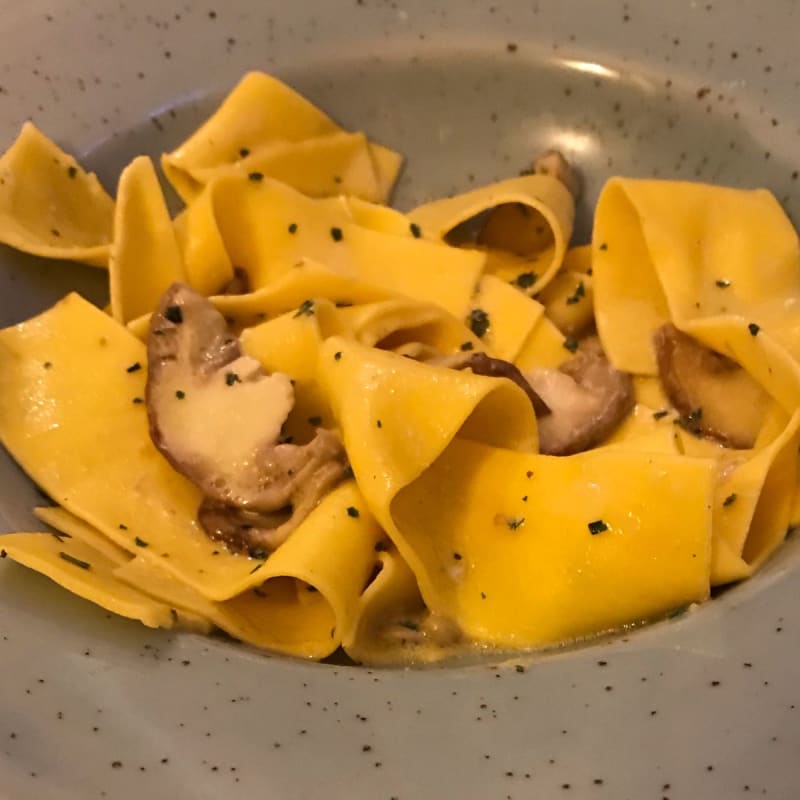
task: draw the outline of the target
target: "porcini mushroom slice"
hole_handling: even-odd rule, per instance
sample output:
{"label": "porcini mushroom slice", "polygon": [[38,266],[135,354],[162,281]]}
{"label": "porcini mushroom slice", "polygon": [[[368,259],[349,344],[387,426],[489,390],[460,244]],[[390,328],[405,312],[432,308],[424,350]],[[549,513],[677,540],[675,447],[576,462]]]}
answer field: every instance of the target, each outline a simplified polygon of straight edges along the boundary
{"label": "porcini mushroom slice", "polygon": [[549,149],[535,158],[532,167],[533,173],[548,175],[555,178],[565,185],[577,202],[582,190],[582,181],[579,173],[564,157],[560,152],[554,149]]}
{"label": "porcini mushroom slice", "polygon": [[670,402],[683,417],[689,430],[696,433],[709,436],[733,448],[752,448],[762,424],[769,397],[759,384],[736,362],[704,345],[669,322],[657,330],[653,339],[661,383]]}
{"label": "porcini mushroom slice", "polygon": [[550,409],[518,368],[512,363],[501,359],[493,358],[482,352],[473,353],[466,352],[429,359],[427,363],[447,367],[458,370],[469,369],[475,374],[491,377],[502,377],[507,378],[519,386],[527,395],[533,407],[535,413],[538,417],[550,414]]}
{"label": "porcini mushroom slice", "polygon": [[209,501],[224,507],[273,515],[288,507],[291,512],[291,527],[295,527],[345,471],[344,450],[336,433],[321,429],[306,446],[279,444],[281,429],[294,403],[292,381],[282,373],[267,374],[258,361],[242,354],[239,340],[230,334],[224,318],[207,299],[184,284],[175,284],[168,290],[151,320],[148,336],[149,371],[145,398],[153,443],[174,467],[198,486]]}
{"label": "porcini mushroom slice", "polygon": [[549,414],[538,420],[540,452],[551,455],[569,455],[589,449],[603,441],[631,411],[635,402],[632,378],[628,374],[615,369],[605,357],[597,340],[585,340],[574,357],[561,365],[559,369],[534,369],[524,373],[525,377],[550,410]]}
{"label": "porcini mushroom slice", "polygon": [[273,494],[268,503],[262,502],[262,509],[258,510],[248,507],[234,506],[206,498],[198,509],[198,519],[210,538],[223,541],[233,550],[263,550],[269,552],[277,548],[314,508],[322,497],[330,491],[343,477],[345,466],[342,460],[342,447],[338,436],[330,430],[320,429],[314,439],[303,447],[289,444],[277,445],[271,452],[271,459],[265,471],[265,479],[270,482]]}

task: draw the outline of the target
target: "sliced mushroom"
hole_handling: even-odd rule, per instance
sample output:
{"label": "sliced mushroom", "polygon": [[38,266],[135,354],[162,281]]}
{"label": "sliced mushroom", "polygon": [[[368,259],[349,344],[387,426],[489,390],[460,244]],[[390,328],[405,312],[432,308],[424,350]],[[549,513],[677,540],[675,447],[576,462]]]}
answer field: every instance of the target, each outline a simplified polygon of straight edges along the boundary
{"label": "sliced mushroom", "polygon": [[512,363],[501,359],[493,358],[482,352],[473,353],[466,352],[429,359],[427,363],[447,367],[458,370],[469,369],[475,374],[491,377],[502,377],[507,378],[519,386],[527,395],[533,407],[535,413],[538,417],[550,414],[550,409],[519,369]]}
{"label": "sliced mushroom", "polygon": [[534,369],[524,373],[526,379],[551,411],[539,420],[539,444],[541,453],[552,455],[569,455],[589,449],[607,438],[632,409],[635,401],[633,383],[630,375],[615,369],[605,357],[597,339],[586,339],[575,356],[556,369]]}
{"label": "sliced mushroom", "polygon": [[696,434],[709,436],[732,448],[752,448],[762,424],[769,397],[759,384],[736,362],[704,345],[671,324],[666,324],[657,330],[653,339],[661,382],[668,399],[683,417],[685,427]]}
{"label": "sliced mushroom", "polygon": [[252,291],[249,275],[246,270],[240,267],[234,267],[233,272],[233,277],[223,289],[221,294],[226,295],[239,295],[246,294]]}
{"label": "sliced mushroom", "polygon": [[329,491],[342,479],[344,471],[341,442],[336,434],[326,429],[319,429],[315,437],[306,445],[301,447],[290,444],[277,445],[269,451],[269,460],[264,465],[263,480],[271,484],[273,493],[268,502],[262,501],[259,508],[235,506],[206,498],[201,504],[197,515],[201,525],[211,538],[223,541],[233,550],[245,550],[262,549],[271,551],[278,547]]}
{"label": "sliced mushroom", "polygon": [[438,648],[446,648],[453,647],[464,641],[464,634],[459,625],[452,619],[443,615],[424,610],[411,614],[404,615],[402,619],[388,625],[382,632],[384,640],[406,644],[421,645],[426,644]]}
{"label": "sliced mushroom", "polygon": [[533,173],[548,175],[555,178],[565,185],[576,201],[580,198],[582,190],[582,180],[580,174],[564,157],[561,152],[554,149],[549,149],[535,158],[532,167]]}
{"label": "sliced mushroom", "polygon": [[303,446],[279,444],[282,427],[294,403],[292,380],[282,373],[266,374],[258,361],[242,354],[239,340],[230,334],[224,318],[207,299],[182,283],[171,286],[151,320],[148,341],[149,372],[145,395],[152,441],[169,462],[200,488],[207,500],[200,522],[208,522],[207,532],[217,539],[219,526],[206,512],[209,502],[218,513],[222,510],[255,512],[271,522],[252,529],[259,532],[242,538],[250,546],[277,545],[295,528],[345,471],[345,454],[337,434],[320,428],[312,441]]}

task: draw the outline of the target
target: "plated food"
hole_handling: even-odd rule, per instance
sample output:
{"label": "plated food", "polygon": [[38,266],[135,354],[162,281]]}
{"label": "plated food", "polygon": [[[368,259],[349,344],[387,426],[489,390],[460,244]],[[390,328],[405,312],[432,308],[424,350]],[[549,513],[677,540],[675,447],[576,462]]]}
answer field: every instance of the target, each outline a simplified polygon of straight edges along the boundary
{"label": "plated food", "polygon": [[340,126],[267,74],[250,73],[198,131],[161,161],[164,173],[187,207],[172,220],[152,162],[138,157],[122,172],[115,200],[78,164],[29,123],[0,162],[0,241],[39,256],[78,260],[109,270],[110,306],[102,311],[73,293],[39,316],[0,333],[0,439],[55,505],[36,512],[56,533],[9,533],[0,542],[4,554],[112,611],[155,626],[220,630],[259,647],[307,658],[325,658],[341,646],[358,663],[403,663],[436,660],[470,649],[514,650],[553,646],[664,616],[709,598],[711,588],[748,577],[768,558],[800,515],[796,501],[800,387],[797,305],[800,277],[797,235],[772,194],[696,184],[614,178],[597,203],[592,244],[570,248],[578,177],[558,153],[549,153],[516,177],[401,213],[386,205],[402,161],[398,154]]}

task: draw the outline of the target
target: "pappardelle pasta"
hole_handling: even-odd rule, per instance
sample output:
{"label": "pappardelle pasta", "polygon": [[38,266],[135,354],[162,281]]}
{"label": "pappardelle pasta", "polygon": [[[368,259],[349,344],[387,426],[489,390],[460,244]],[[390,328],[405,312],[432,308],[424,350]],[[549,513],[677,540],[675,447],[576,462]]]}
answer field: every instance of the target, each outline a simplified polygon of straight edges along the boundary
{"label": "pappardelle pasta", "polygon": [[361,132],[348,132],[288,87],[263,73],[250,73],[186,142],[161,158],[162,171],[186,207],[171,218],[152,160],[138,157],[121,172],[116,197],[29,122],[0,161],[0,242],[41,257],[81,261],[108,271],[110,304],[100,310],[74,292],[38,316],[0,332],[0,440],[56,505],[35,510],[44,530],[2,535],[2,553],[104,608],[152,627],[218,630],[259,648],[314,660],[341,648],[357,663],[402,664],[436,661],[471,650],[510,651],[556,646],[660,618],[709,598],[712,588],[749,577],[768,559],[800,516],[797,469],[800,422],[800,255],[797,234],[771,193],[682,182],[612,178],[599,196],[590,245],[570,246],[579,177],[558,153],[547,153],[522,175],[401,213],[387,205],[403,159]]}

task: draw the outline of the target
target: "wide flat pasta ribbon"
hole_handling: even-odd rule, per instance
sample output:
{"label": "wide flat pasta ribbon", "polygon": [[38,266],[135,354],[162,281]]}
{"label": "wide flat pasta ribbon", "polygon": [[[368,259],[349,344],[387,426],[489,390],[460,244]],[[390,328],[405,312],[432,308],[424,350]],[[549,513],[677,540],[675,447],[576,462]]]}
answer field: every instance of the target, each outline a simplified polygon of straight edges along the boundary
{"label": "wide flat pasta ribbon", "polygon": [[654,330],[670,319],[680,327],[689,320],[733,313],[772,332],[791,353],[800,357],[800,259],[797,234],[773,195],[763,190],[748,191],[691,183],[614,178],[608,182],[602,192],[596,210],[592,253],[596,322],[606,352],[618,368],[640,374],[656,374],[656,364],[651,342]]}
{"label": "wide flat pasta ribbon", "polygon": [[[355,662],[377,665],[417,664],[441,660],[448,647],[436,638],[420,634],[419,623],[426,611],[414,574],[396,550],[392,548],[376,554],[376,566],[378,573],[366,588],[359,599],[350,627],[343,638],[342,647]],[[450,646],[454,654],[459,652],[455,642]]]}
{"label": "wide flat pasta ribbon", "polygon": [[[673,455],[608,449],[562,459],[531,454],[528,432],[518,427],[523,422],[533,423],[531,411],[511,405],[528,401],[508,382],[416,364],[335,338],[325,343],[320,353],[320,380],[338,419],[359,486],[367,503],[416,577],[428,609],[451,618],[472,638],[501,646],[534,646],[611,627],[634,618],[643,619],[708,596],[711,551],[712,462]],[[593,539],[588,523],[605,518],[614,532],[606,539]],[[640,559],[650,559],[647,569],[639,568]]]}
{"label": "wide flat pasta ribbon", "polygon": [[[228,600],[214,603],[152,561],[120,549],[89,525],[60,508],[39,509],[36,514],[59,531],[86,546],[85,572],[78,594],[109,610],[116,611],[121,597],[137,601],[131,610],[147,615],[146,622],[159,627],[189,627],[207,632],[211,624],[240,640],[258,647],[307,658],[323,658],[337,648],[343,632],[352,627],[362,589],[375,560],[374,546],[381,533],[369,515],[352,481],[331,492],[297,536],[280,548],[269,562],[256,561],[258,585]],[[73,586],[75,562],[67,561],[73,569],[67,569],[49,552],[32,566],[61,583],[67,578]],[[43,544],[38,540],[25,542],[25,551],[17,544],[9,553],[13,558]],[[365,514],[354,519],[345,509],[359,507]],[[136,545],[139,552],[150,546],[150,542],[139,538]]]}
{"label": "wide flat pasta ribbon", "polygon": [[165,292],[173,282],[187,280],[181,253],[154,166],[148,157],[142,156],[133,160],[122,173],[119,184],[114,226],[114,241],[112,246],[109,268],[111,311],[114,318],[123,324],[154,309]]}
{"label": "wide flat pasta ribbon", "polygon": [[387,200],[402,164],[402,157],[394,151],[368,142],[362,134],[348,134],[310,102],[275,78],[260,72],[251,72],[244,76],[211,117],[187,140],[172,152],[162,157],[162,165],[168,178],[180,196],[188,202],[194,199],[208,181],[225,174],[256,172],[283,180],[310,194],[317,196],[352,194],[380,202]]}
{"label": "wide flat pasta ribbon", "polygon": [[0,159],[0,242],[25,252],[47,258],[80,261],[91,265],[105,267],[108,261],[115,203],[103,188],[95,175],[84,170],[72,156],[65,153],[30,122],[25,122],[16,140]]}
{"label": "wide flat pasta ribbon", "polygon": [[[495,214],[494,223],[501,230],[493,231],[489,241],[501,240],[511,243],[510,252],[491,247],[486,269],[507,282],[516,282],[533,293],[541,290],[554,277],[561,265],[571,236],[574,217],[574,200],[565,186],[555,178],[545,175],[532,175],[505,180],[442,200],[438,200],[418,207],[409,212],[410,219],[418,225],[423,234],[445,239],[459,227],[490,212]],[[518,279],[522,273],[529,279],[522,284]]]}
{"label": "wide flat pasta ribbon", "polygon": [[714,462],[672,455],[603,448],[578,455],[559,458],[504,450],[458,437],[418,479],[408,484],[391,500],[390,512],[399,550],[410,549],[409,565],[414,569],[428,607],[454,620],[470,639],[497,646],[519,648],[548,645],[647,620],[708,597],[711,550],[711,496]]}
{"label": "wide flat pasta ribbon", "polygon": [[[151,443],[144,404],[145,354],[143,345],[119,324],[77,295],[70,295],[47,312],[20,325],[0,331],[0,439],[20,464],[59,504],[94,527],[118,545],[156,563],[211,600],[225,600],[262,582],[252,571],[256,561],[227,553],[201,531],[196,520],[200,492],[168,464]],[[144,551],[136,551],[136,536],[151,543]]]}
{"label": "wide flat pasta ribbon", "polygon": [[107,610],[125,617],[138,620],[148,627],[172,628],[177,627],[208,633],[211,627],[203,617],[182,607],[166,603],[132,586],[121,584],[114,572],[132,557],[87,524],[60,508],[37,509],[37,516],[55,528],[56,532],[12,533],[2,536],[2,554],[22,565],[39,572],[78,596],[90,601]]}
{"label": "wide flat pasta ribbon", "polygon": [[370,145],[364,133],[338,132],[297,142],[275,142],[266,144],[247,157],[234,162],[207,168],[198,168],[191,171],[192,178],[197,182],[198,188],[190,200],[197,196],[201,188],[220,176],[261,174],[285,183],[310,197],[329,197],[343,194],[381,203],[386,197],[370,151]]}
{"label": "wide flat pasta ribbon", "polygon": [[[694,320],[684,324],[686,331],[711,348],[731,358],[739,364],[773,397],[778,408],[769,410],[753,451],[725,451],[727,458],[746,458],[718,484],[715,502],[715,557],[712,573],[713,583],[722,583],[745,577],[762,564],[784,539],[792,518],[792,507],[797,470],[798,430],[800,424],[800,366],[788,352],[765,331],[753,332],[742,318],[729,316]],[[736,501],[725,507],[725,499],[734,496]]]}
{"label": "wide flat pasta ribbon", "polygon": [[[195,221],[198,226],[207,225],[216,227],[217,233],[202,232],[203,239],[221,242],[230,262],[246,271],[251,289],[255,291],[271,286],[309,259],[346,278],[427,303],[436,303],[460,319],[465,319],[486,259],[481,252],[456,249],[427,239],[386,231],[387,214],[368,213],[364,205],[356,206],[355,219],[348,201],[336,198],[317,199],[309,198],[286,185],[266,178],[256,181],[243,177],[217,179],[205,188],[211,199],[201,196],[198,201],[204,204]],[[202,261],[192,261],[201,267]]]}

